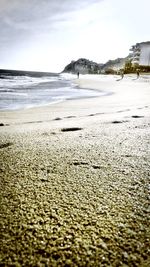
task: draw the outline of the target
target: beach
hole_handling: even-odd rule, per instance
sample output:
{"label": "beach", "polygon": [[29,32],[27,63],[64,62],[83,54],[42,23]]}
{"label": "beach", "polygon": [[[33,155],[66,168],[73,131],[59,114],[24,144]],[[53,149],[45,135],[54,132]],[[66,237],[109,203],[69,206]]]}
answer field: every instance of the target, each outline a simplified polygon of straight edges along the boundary
{"label": "beach", "polygon": [[149,240],[150,236],[149,213],[150,141],[150,75],[142,75],[137,81],[135,75],[126,75],[122,81],[117,76],[109,75],[80,75],[79,79],[74,77],[72,81],[79,89],[90,89],[104,92],[103,96],[72,99],[50,105],[26,109],[0,112],[0,150],[1,154],[0,161],[1,176],[0,181],[0,200],[1,206],[0,231],[0,266],[119,266],[150,266],[150,259]]}

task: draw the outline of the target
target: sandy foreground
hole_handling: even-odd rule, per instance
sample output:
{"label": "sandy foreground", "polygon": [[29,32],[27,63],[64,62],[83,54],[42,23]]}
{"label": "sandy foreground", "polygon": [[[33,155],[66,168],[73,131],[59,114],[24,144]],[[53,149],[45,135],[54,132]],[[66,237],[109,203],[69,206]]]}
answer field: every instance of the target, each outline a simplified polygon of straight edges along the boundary
{"label": "sandy foreground", "polygon": [[150,266],[150,257],[149,240],[150,236],[149,215],[150,142],[150,76],[142,76],[136,81],[134,75],[126,76],[123,80],[117,81],[119,77],[111,76],[86,75],[72,81],[81,88],[101,90],[110,93],[101,97],[75,100],[70,100],[45,107],[9,112],[0,112],[0,153],[0,173],[0,266],[121,266]]}

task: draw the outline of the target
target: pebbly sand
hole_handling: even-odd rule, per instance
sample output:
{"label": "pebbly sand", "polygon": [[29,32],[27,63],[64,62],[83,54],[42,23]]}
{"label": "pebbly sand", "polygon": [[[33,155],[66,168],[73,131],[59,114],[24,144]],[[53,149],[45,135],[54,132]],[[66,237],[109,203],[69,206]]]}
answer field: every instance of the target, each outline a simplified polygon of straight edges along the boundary
{"label": "pebbly sand", "polygon": [[150,236],[149,217],[149,198],[150,158],[150,76],[144,76],[137,80],[131,75],[125,77],[122,81],[117,81],[117,77],[109,76],[104,77],[85,75],[73,81],[81,88],[87,88],[107,91],[110,95],[94,98],[72,100],[45,107],[9,112],[0,112],[1,133],[0,150],[1,154],[0,161],[1,176],[0,181],[0,266],[97,266],[146,266],[150,266],[150,257],[149,240]]}

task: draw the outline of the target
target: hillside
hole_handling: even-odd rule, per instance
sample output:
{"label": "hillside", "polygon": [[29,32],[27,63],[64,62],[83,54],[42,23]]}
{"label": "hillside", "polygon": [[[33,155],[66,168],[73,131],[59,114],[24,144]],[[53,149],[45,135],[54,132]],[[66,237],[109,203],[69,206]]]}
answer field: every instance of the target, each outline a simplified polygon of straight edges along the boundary
{"label": "hillside", "polygon": [[114,60],[110,60],[106,62],[106,63],[102,65],[101,71],[103,72],[107,71],[106,72],[110,70],[112,70],[116,71],[121,69],[124,68],[125,64],[125,61],[126,63],[128,57],[124,57],[126,58],[118,58]]}
{"label": "hillside", "polygon": [[76,61],[71,61],[71,63],[66,66],[63,71],[64,72],[75,73],[79,72],[83,74],[92,73],[99,73],[101,69],[101,66],[104,64],[99,64],[95,62],[88,60],[84,58],[81,58]]}
{"label": "hillside", "polygon": [[125,63],[126,59],[127,61],[127,56],[126,58],[118,58],[114,60],[110,60],[104,64],[101,63],[101,64],[94,62],[84,58],[81,58],[76,61],[72,61],[64,68],[63,72],[71,73],[75,73],[80,72],[81,74],[85,74],[104,73],[111,70],[116,71],[124,67]]}

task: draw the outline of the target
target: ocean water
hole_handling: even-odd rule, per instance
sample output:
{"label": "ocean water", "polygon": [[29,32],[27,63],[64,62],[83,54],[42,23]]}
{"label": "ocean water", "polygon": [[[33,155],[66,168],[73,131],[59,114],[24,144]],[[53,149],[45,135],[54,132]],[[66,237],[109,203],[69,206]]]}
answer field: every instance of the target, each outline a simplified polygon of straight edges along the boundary
{"label": "ocean water", "polygon": [[94,97],[103,95],[103,92],[101,92],[90,90],[85,90],[77,88],[73,83],[71,79],[76,79],[76,76],[63,75],[54,75],[42,77],[17,76],[6,76],[0,77],[0,110],[11,110],[22,109],[52,104],[63,101],[71,99],[80,98]]}

